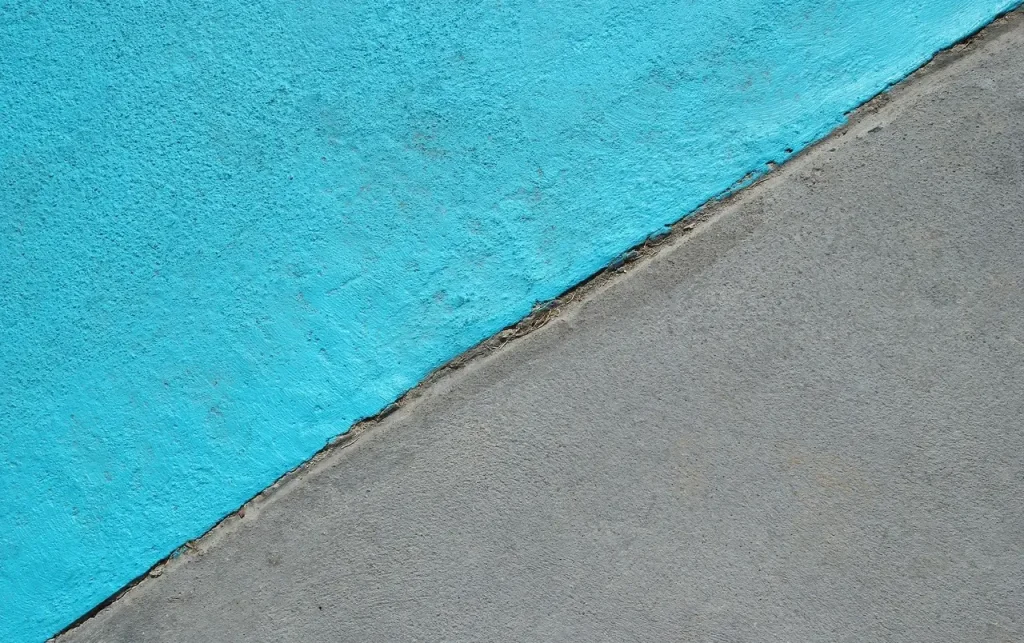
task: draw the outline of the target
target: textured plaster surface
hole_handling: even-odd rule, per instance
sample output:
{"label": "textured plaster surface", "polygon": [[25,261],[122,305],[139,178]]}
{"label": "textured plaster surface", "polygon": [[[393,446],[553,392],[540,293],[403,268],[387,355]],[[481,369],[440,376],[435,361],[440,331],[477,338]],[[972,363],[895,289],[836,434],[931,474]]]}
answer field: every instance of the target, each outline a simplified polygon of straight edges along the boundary
{"label": "textured plaster surface", "polygon": [[236,518],[59,643],[145,643],[399,641],[1002,641],[1024,641],[1024,89],[1024,20],[1017,14],[1003,30],[898,89],[889,103],[743,195],[719,216],[545,327],[441,383]]}
{"label": "textured plaster surface", "polygon": [[607,264],[619,253],[771,161],[781,161],[841,123],[844,113],[1012,4],[1012,0],[764,0],[654,3],[434,2],[83,2],[14,0],[0,11],[0,641],[39,641],[70,622],[316,451],[355,421],[378,411],[435,367]]}

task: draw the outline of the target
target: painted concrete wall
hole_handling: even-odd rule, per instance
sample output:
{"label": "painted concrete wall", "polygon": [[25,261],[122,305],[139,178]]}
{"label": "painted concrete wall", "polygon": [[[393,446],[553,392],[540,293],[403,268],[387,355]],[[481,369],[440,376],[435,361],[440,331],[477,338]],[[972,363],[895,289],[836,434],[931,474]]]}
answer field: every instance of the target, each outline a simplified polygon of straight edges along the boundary
{"label": "painted concrete wall", "polygon": [[772,161],[779,162],[842,123],[842,115],[1017,0],[740,0],[625,4],[610,2],[216,2],[15,2],[0,9],[0,641],[39,641],[54,633],[366,416],[380,410],[432,369],[595,271],[626,249]]}

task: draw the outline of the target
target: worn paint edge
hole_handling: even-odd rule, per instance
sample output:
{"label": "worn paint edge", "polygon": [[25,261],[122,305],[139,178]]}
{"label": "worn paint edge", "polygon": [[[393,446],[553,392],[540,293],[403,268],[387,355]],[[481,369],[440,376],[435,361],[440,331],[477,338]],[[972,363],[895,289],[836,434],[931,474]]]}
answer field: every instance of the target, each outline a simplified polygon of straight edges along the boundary
{"label": "worn paint edge", "polygon": [[[930,93],[928,88],[916,86],[927,79],[939,83],[949,76],[955,64],[984,45],[995,42],[1014,28],[1024,24],[1024,0],[1019,0],[1012,8],[1000,13],[991,21],[947,47],[937,51],[917,68],[844,114],[844,123],[778,164],[770,160],[762,170],[750,172],[718,195],[628,250],[602,269],[567,289],[554,299],[536,303],[530,314],[478,343],[432,371],[417,384],[379,412],[355,422],[346,431],[331,439],[308,460],[278,477],[274,482],[218,521],[202,535],[186,542],[48,639],[49,643],[78,628],[123,599],[147,579],[153,579],[207,551],[235,529],[245,517],[255,517],[263,507],[283,499],[296,483],[333,465],[344,450],[354,444],[359,437],[384,424],[384,420],[401,410],[405,416],[417,402],[470,364],[479,364],[499,350],[543,327],[560,316],[577,311],[583,303],[653,259],[676,249],[716,220],[733,209],[759,187],[766,187],[769,182],[807,163],[809,158],[820,154],[830,144],[841,141],[852,133],[856,139],[868,133],[913,101]],[[889,104],[899,98],[907,105]]]}

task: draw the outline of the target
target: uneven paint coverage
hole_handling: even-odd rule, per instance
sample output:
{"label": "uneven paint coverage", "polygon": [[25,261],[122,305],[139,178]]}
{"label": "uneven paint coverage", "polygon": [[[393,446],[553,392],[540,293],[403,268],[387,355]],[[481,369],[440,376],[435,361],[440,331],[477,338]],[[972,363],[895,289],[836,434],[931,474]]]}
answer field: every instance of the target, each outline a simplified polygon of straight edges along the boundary
{"label": "uneven paint coverage", "polygon": [[0,633],[3,641],[42,641],[321,448],[325,441],[388,404],[432,369],[600,268],[624,250],[771,162],[783,160],[841,123],[844,113],[1012,5],[1016,0],[740,0],[636,6],[610,2],[281,2],[225,0],[205,7],[181,1],[86,3],[16,1],[0,8]]}

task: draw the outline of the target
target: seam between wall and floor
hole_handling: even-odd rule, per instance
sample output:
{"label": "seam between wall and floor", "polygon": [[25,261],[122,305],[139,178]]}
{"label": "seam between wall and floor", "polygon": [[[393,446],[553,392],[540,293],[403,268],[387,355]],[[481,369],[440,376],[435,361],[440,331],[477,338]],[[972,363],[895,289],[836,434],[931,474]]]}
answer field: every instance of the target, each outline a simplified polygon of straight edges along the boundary
{"label": "seam between wall and floor", "polygon": [[368,433],[410,413],[423,398],[444,393],[439,389],[453,384],[452,377],[466,372],[467,367],[479,367],[498,352],[555,320],[567,318],[578,311],[585,302],[618,283],[655,258],[679,250],[687,241],[700,235],[714,221],[732,211],[744,200],[768,188],[775,181],[804,167],[845,140],[861,138],[885,126],[905,109],[939,89],[965,56],[996,42],[1024,23],[1024,8],[1018,7],[1005,12],[988,24],[935,54],[920,67],[845,114],[845,122],[825,136],[801,150],[781,164],[770,162],[759,172],[749,174],[735,182],[731,188],[619,256],[611,264],[547,302],[538,302],[528,316],[485,339],[434,370],[416,385],[378,413],[354,423],[343,433],[333,438],[307,461],[287,472],[236,510],[222,518],[202,535],[185,543],[49,639],[53,641],[78,628],[116,603],[129,599],[131,592],[141,584],[201,555],[237,529],[245,518],[254,519],[262,508],[285,498],[295,484],[336,464],[341,455]]}

